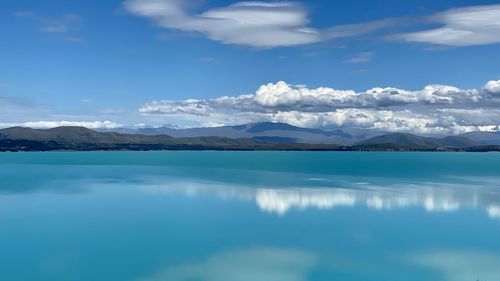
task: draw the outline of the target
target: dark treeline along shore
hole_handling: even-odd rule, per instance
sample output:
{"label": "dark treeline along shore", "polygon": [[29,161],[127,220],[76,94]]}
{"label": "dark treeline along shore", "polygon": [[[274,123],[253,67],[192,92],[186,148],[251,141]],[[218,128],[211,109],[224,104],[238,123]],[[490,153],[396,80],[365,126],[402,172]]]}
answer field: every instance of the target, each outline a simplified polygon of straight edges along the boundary
{"label": "dark treeline along shore", "polygon": [[300,128],[286,124],[274,123],[256,123],[247,125],[179,130],[164,128],[154,128],[138,130],[120,129],[113,131],[96,131],[81,127],[61,127],[49,129],[36,129],[21,127],[14,127],[0,130],[0,151],[66,151],[125,150],[139,151],[144,150],[284,150],[311,151],[500,151],[500,134],[495,132],[474,132],[461,135],[435,138],[403,133],[390,133],[367,131],[344,131],[340,130],[328,131]]}

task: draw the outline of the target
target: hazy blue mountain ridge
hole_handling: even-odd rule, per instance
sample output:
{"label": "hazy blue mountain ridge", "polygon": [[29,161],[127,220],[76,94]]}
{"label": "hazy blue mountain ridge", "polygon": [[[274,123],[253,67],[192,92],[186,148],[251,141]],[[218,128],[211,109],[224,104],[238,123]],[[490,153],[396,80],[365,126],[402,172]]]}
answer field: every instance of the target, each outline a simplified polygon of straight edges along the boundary
{"label": "hazy blue mountain ridge", "polygon": [[96,131],[81,127],[59,127],[45,130],[20,127],[0,129],[0,150],[7,151],[30,150],[177,150],[185,149],[202,150],[210,149],[221,150],[442,150],[472,150],[485,151],[498,150],[500,134],[492,132],[474,132],[465,134],[442,137],[428,137],[405,133],[386,133],[364,130],[359,130],[352,134],[342,130],[326,131],[315,129],[299,128],[291,125],[279,123],[253,123],[245,125],[210,128],[180,129],[160,128],[127,129],[127,133],[108,131]]}

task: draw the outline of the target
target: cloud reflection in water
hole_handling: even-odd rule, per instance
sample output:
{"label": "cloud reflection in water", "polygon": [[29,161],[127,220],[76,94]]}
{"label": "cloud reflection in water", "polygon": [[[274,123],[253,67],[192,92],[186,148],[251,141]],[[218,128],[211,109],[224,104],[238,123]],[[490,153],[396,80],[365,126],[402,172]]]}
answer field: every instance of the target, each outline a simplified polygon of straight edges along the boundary
{"label": "cloud reflection in water", "polygon": [[315,266],[318,260],[316,256],[310,253],[303,251],[273,248],[256,248],[220,253],[213,256],[202,262],[169,267],[156,273],[140,281],[185,281],[192,280],[215,281],[251,281],[262,280],[285,281],[303,281],[307,280],[307,271],[311,268]]}
{"label": "cloud reflection in water", "polygon": [[292,209],[303,210],[310,208],[329,209],[336,207],[344,207],[365,206],[372,209],[381,210],[391,210],[400,208],[419,207],[429,212],[450,212],[465,208],[482,208],[491,218],[500,218],[500,191],[495,180],[475,178],[457,183],[443,183],[419,182],[400,184],[389,184],[382,186],[366,182],[360,182],[336,188],[314,187],[307,187],[283,188],[238,186],[212,182],[177,180],[147,181],[140,187],[151,193],[181,193],[191,196],[206,194],[213,195],[223,199],[238,199],[246,201],[254,201],[262,211],[279,215],[284,215]]}
{"label": "cloud reflection in water", "polygon": [[500,273],[500,256],[494,254],[474,251],[432,251],[418,254],[413,257],[414,262],[418,265],[430,268],[439,272],[443,275],[445,281],[460,281],[483,280],[498,280]]}

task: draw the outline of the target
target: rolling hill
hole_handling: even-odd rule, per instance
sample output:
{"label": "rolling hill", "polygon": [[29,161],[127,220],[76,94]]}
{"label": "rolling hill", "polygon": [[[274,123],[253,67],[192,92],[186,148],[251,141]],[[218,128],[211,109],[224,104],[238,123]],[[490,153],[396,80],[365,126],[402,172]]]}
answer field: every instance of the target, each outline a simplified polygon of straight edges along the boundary
{"label": "rolling hill", "polygon": [[500,131],[494,132],[474,131],[476,132],[471,132],[460,135],[462,137],[481,143],[489,145],[500,145]]}
{"label": "rolling hill", "polygon": [[[405,133],[392,133],[374,136],[346,145],[339,142],[347,140],[352,141],[363,138],[363,132],[355,136],[342,131],[326,131],[300,128],[285,124],[275,123],[257,123],[245,125],[228,127],[192,129],[186,130],[171,130],[172,135],[158,134],[162,129],[158,131],[150,131],[146,134],[133,133],[105,132],[96,131],[81,127],[60,127],[46,130],[20,127],[0,129],[0,151],[38,151],[61,150],[340,150],[344,151],[357,150],[451,150],[476,151],[498,151],[500,147],[495,141],[496,133],[481,134],[477,132],[456,136],[450,136],[439,138],[434,138]],[[316,141],[319,143],[300,143],[301,140]],[[191,136],[210,134],[217,136]],[[224,137],[225,132],[232,137]],[[321,143],[325,138],[328,143]],[[338,144],[332,142],[338,140]],[[239,131],[239,135],[234,132]]]}
{"label": "rolling hill", "polygon": [[405,133],[391,133],[386,135],[376,136],[355,144],[355,147],[363,147],[396,148],[419,149],[455,148],[461,148],[481,146],[482,144],[464,137],[458,136],[449,136],[442,138],[431,138]]}
{"label": "rolling hill", "polygon": [[279,144],[260,141],[255,139],[241,138],[209,137],[188,137],[176,138],[165,135],[155,135],[125,134],[113,132],[100,132],[81,127],[60,127],[46,130],[17,127],[0,130],[0,151],[36,151],[59,150],[335,150],[340,146],[329,144]]}

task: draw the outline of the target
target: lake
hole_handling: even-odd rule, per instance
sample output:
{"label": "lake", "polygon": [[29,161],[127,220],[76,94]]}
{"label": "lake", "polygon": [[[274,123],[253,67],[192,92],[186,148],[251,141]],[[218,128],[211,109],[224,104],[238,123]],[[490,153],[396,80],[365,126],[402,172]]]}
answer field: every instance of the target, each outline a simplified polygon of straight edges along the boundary
{"label": "lake", "polygon": [[173,152],[88,152],[0,153],[0,280],[153,281],[272,281],[338,280],[342,281],[415,280],[454,281],[500,281],[500,153],[419,153],[297,152]]}

